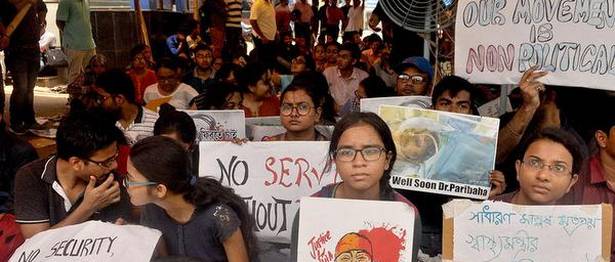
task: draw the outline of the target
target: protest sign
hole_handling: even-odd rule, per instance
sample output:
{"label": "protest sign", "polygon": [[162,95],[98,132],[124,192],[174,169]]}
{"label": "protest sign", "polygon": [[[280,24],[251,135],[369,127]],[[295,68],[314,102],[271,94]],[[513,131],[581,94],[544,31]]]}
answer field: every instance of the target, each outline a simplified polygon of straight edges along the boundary
{"label": "protest sign", "polygon": [[250,117],[246,118],[245,123],[246,121],[246,125],[262,125],[279,126],[281,125],[281,121],[279,116],[270,116],[268,117]]}
{"label": "protest sign", "polygon": [[615,33],[615,1],[583,0],[459,0],[455,26],[455,74],[475,83],[510,84],[517,84],[523,72],[535,65],[541,70],[552,72],[540,80],[548,84],[554,85],[575,86],[615,90],[612,84],[615,80]]}
{"label": "protest sign", "polygon": [[431,97],[427,96],[398,96],[394,97],[386,97],[368,98],[364,98],[360,100],[360,112],[369,112],[378,113],[379,105],[392,105],[409,107],[418,108],[431,108]]}
{"label": "protest sign", "polygon": [[248,139],[252,141],[260,141],[267,140],[263,138],[265,138],[277,135],[286,132],[286,130],[283,126],[263,125],[247,125],[246,128],[248,135]]}
{"label": "protest sign", "polygon": [[298,200],[302,197],[311,195],[323,187],[336,181],[335,167],[331,167],[330,172],[325,170],[327,158],[329,142],[251,142],[241,145],[225,142],[200,142],[199,176],[207,176],[218,180],[224,185],[233,188],[245,201],[256,222],[257,236],[266,241],[290,243],[290,231],[293,219],[298,207]]}
{"label": "protest sign", "polygon": [[[493,117],[497,118],[506,113],[506,112],[510,112],[513,110],[510,101],[510,99],[506,96],[503,100],[501,96],[488,102],[482,105],[478,108],[479,116]],[[506,103],[505,104],[504,106],[505,110],[502,110],[503,106],[502,107],[502,103]]]}
{"label": "protest sign", "polygon": [[494,169],[499,119],[423,109],[384,105],[380,107],[379,114],[388,125],[391,130],[397,149],[397,158],[392,171],[391,185],[395,188],[457,196],[481,199],[486,199],[490,190],[489,171]]}
{"label": "protest sign", "polygon": [[100,262],[131,261],[149,261],[161,235],[160,231],[142,226],[134,225],[118,225],[96,221],[90,221],[79,224],[67,226],[55,229],[50,229],[35,235],[23,243],[15,252],[9,261],[16,262],[59,261],[96,261]]}
{"label": "protest sign", "polygon": [[196,142],[205,141],[229,141],[235,138],[246,138],[245,125],[245,115],[243,110],[184,110],[187,114],[191,116],[195,124],[197,132]]}
{"label": "protest sign", "polygon": [[449,261],[609,261],[611,244],[612,208],[609,204],[597,205],[526,206],[517,205],[501,202],[486,201],[482,202],[473,202],[469,200],[453,200],[443,206],[444,214],[443,239],[443,259]]}
{"label": "protest sign", "polygon": [[[413,209],[405,203],[390,201],[373,201],[306,197],[301,199],[300,208],[297,256],[297,261],[400,261],[412,261],[413,242],[415,214]],[[354,249],[356,260],[348,259]],[[371,258],[371,260],[356,259],[363,256]]]}

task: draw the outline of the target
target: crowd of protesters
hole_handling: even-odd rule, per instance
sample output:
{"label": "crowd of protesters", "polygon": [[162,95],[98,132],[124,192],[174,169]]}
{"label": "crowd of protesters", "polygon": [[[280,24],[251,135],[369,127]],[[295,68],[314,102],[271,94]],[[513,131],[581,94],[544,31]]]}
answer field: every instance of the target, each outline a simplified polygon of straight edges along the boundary
{"label": "crowd of protesters", "polygon": [[[199,11],[200,21],[188,20],[166,39],[165,50],[154,50],[149,46],[136,43],[130,52],[130,63],[121,68],[110,68],[104,55],[96,54],[86,7],[69,0],[61,0],[57,18],[69,64],[70,109],[61,122],[56,135],[57,153],[39,158],[34,148],[20,137],[29,129],[37,129],[33,107],[33,88],[40,65],[39,37],[31,32],[41,32],[47,9],[42,1],[35,2],[16,31],[9,38],[4,31],[18,10],[9,0],[0,0],[0,47],[6,54],[6,64],[14,82],[7,115],[4,110],[4,90],[0,99],[0,216],[0,223],[5,233],[0,236],[0,261],[26,239],[46,230],[93,220],[144,225],[161,230],[167,246],[162,254],[200,258],[204,261],[257,261],[262,250],[254,234],[254,223],[241,197],[214,180],[196,175],[195,124],[183,109],[208,110],[241,109],[249,117],[279,116],[285,132],[266,139],[277,141],[330,141],[329,161],[334,162],[342,182],[326,186],[314,195],[319,197],[395,201],[406,203],[417,212],[414,256],[416,260],[437,259],[442,252],[442,204],[452,200],[449,196],[393,189],[388,182],[398,153],[390,129],[377,114],[360,112],[360,99],[399,96],[431,96],[431,104],[423,108],[479,116],[478,106],[491,96],[487,87],[472,84],[457,76],[436,77],[433,64],[422,56],[422,39],[393,25],[378,6],[370,18],[365,16],[365,3],[360,0],[346,1],[340,8],[335,0],[315,1],[297,0],[292,7],[284,0],[276,5],[269,0],[255,0],[250,11],[254,48],[249,52],[241,31],[242,2],[238,0],[206,0]],[[548,73],[532,68],[525,72],[510,97],[514,110],[501,117],[495,168],[489,175],[492,199],[523,205],[539,205],[615,203],[615,112],[613,92],[599,91],[573,99],[579,89],[545,86],[540,80]],[[378,30],[379,21],[389,29],[381,34],[366,32]],[[580,114],[590,114],[593,120],[579,123]],[[334,125],[333,132],[321,129],[320,125]],[[365,179],[358,179],[351,175],[358,172],[365,174]],[[179,238],[174,234],[180,227],[186,234]]]}

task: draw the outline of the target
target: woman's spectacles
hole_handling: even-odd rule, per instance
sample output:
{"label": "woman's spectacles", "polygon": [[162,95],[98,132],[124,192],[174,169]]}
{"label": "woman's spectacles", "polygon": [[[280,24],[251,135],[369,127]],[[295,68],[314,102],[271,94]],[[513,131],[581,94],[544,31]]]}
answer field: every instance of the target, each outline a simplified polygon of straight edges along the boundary
{"label": "woman's spectacles", "polygon": [[295,110],[296,108],[297,113],[301,116],[308,115],[311,110],[312,106],[305,102],[304,102],[297,104],[283,103],[280,108],[280,111],[282,115],[287,116],[291,115],[294,109]]}
{"label": "woman's spectacles", "polygon": [[158,183],[150,181],[139,182],[135,181],[129,181],[128,177],[125,177],[122,182],[125,188],[140,186],[148,186],[157,185]]}
{"label": "woman's spectacles", "polygon": [[375,161],[379,160],[383,152],[387,151],[385,148],[377,146],[369,146],[362,149],[346,148],[339,148],[335,151],[334,158],[342,162],[350,162],[354,161],[358,152],[360,152],[362,156],[365,161]]}

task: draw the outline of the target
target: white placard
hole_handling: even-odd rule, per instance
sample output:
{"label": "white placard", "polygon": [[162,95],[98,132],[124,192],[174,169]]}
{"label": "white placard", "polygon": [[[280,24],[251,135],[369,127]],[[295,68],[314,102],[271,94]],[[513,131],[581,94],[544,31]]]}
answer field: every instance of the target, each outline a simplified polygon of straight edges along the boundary
{"label": "white placard", "polygon": [[102,262],[129,261],[149,261],[161,235],[160,231],[142,226],[134,225],[118,225],[97,221],[90,221],[79,224],[67,226],[56,229],[51,229],[37,234],[23,243],[15,252],[9,261],[14,262],[59,261],[98,261]]}
{"label": "white placard", "polygon": [[248,135],[248,139],[252,141],[263,141],[265,137],[269,137],[277,135],[286,132],[286,130],[283,126],[261,125],[247,125],[246,128]]}
{"label": "white placard", "polygon": [[[605,223],[603,215],[603,205],[568,206],[527,206],[515,205],[498,201],[472,202],[468,200],[454,200],[443,206],[445,219],[453,219],[452,238],[453,243],[444,243],[445,246],[453,245],[453,261],[602,261],[603,247],[603,223]],[[610,244],[608,253],[610,255]]]}
{"label": "white placard", "polygon": [[379,115],[387,124],[391,130],[397,149],[397,158],[391,174],[391,185],[395,188],[449,195],[481,199],[486,199],[490,190],[489,172],[494,169],[499,119],[424,109],[382,105],[379,111]]}
{"label": "white placard", "polygon": [[511,112],[512,110],[512,106],[508,97],[505,97],[504,100],[506,104],[506,111],[502,112],[501,107],[501,103],[503,102],[501,97],[492,100],[484,104],[478,108],[478,113],[479,111],[480,116],[492,117],[497,118],[507,112]]}
{"label": "white placard", "polygon": [[245,123],[246,121],[246,125],[264,125],[281,126],[281,121],[279,116],[271,116],[267,117],[250,117],[246,118]]}
{"label": "white placard", "polygon": [[204,141],[229,141],[235,138],[246,138],[245,121],[245,114],[243,110],[184,110],[187,114],[191,116],[195,124],[197,131],[197,142]]}
{"label": "white placard", "polygon": [[329,142],[251,142],[241,145],[225,142],[200,142],[199,176],[208,176],[219,180],[224,185],[233,188],[237,194],[244,198],[250,211],[254,216],[256,222],[257,234],[261,240],[276,242],[290,243],[291,225],[298,207],[298,201],[301,197],[308,196],[320,190],[323,186],[336,182],[335,167],[331,167],[330,172],[325,171],[327,160]]}
{"label": "white placard", "polygon": [[300,211],[297,261],[309,262],[314,261],[369,261],[367,260],[335,260],[339,256],[352,250],[359,250],[369,256],[372,261],[405,261],[410,262],[412,258],[415,214],[413,209],[405,203],[392,201],[374,201],[320,198],[302,198]]}
{"label": "white placard", "polygon": [[455,26],[455,74],[465,78],[474,83],[517,84],[523,72],[533,65],[537,65],[539,69],[552,72],[541,80],[550,85],[576,86],[615,90],[615,49],[615,3],[611,1],[566,0],[459,0]]}
{"label": "white placard", "polygon": [[397,96],[393,97],[364,98],[360,100],[360,112],[369,112],[378,113],[379,105],[392,105],[409,107],[414,108],[431,108],[431,97],[427,96]]}

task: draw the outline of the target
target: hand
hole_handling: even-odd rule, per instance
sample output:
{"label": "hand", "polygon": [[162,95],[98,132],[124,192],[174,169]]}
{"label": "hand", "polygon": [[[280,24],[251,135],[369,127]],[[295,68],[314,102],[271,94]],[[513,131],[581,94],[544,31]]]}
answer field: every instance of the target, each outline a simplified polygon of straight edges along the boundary
{"label": "hand", "polygon": [[540,78],[548,74],[547,72],[536,71],[537,67],[535,66],[529,69],[525,72],[521,78],[519,85],[521,90],[521,94],[523,99],[523,105],[532,106],[537,108],[540,104],[539,92],[545,90],[544,84],[537,80]]}
{"label": "hand", "polygon": [[381,28],[377,27],[380,22],[380,20],[378,16],[372,13],[370,17],[369,16],[369,20],[368,24],[371,29],[376,32],[382,31],[381,30]]}
{"label": "hand", "polygon": [[235,144],[240,145],[244,144],[248,142],[248,139],[244,138],[243,139],[239,138],[235,138],[232,140],[229,141]]}
{"label": "hand", "polygon": [[490,173],[489,179],[491,184],[491,190],[489,194],[489,198],[491,198],[501,194],[506,190],[506,186],[505,177],[503,173],[497,170],[492,170]]}
{"label": "hand", "polygon": [[117,220],[113,223],[116,225],[126,225],[128,224],[127,221],[120,217],[121,218],[115,219]]}
{"label": "hand", "polygon": [[83,202],[81,204],[85,207],[95,212],[112,204],[120,201],[120,190],[119,183],[113,179],[113,174],[110,174],[104,182],[98,186],[96,186],[96,179],[94,176],[90,176],[90,179],[85,191]]}

